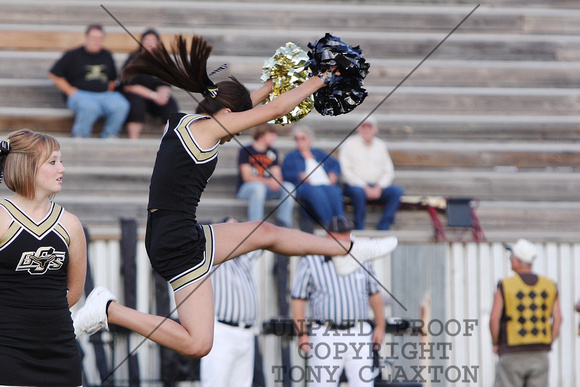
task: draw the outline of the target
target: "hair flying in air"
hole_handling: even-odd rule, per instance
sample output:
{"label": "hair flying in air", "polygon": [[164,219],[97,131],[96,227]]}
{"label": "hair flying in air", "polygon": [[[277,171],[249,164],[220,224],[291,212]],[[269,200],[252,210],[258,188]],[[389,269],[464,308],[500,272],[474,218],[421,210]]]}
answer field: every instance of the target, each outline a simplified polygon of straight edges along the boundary
{"label": "hair flying in air", "polygon": [[192,38],[189,53],[187,47],[187,40],[181,35],[177,35],[173,43],[173,54],[170,53],[162,42],[151,53],[146,50],[141,51],[132,62],[127,65],[123,72],[123,80],[128,80],[138,74],[149,74],[175,86],[187,91],[205,94],[217,86],[209,79],[207,72],[207,61],[211,52],[213,47],[199,35],[194,35]]}
{"label": "hair flying in air", "polygon": [[206,113],[212,115],[221,109],[228,108],[234,111],[243,111],[253,108],[249,90],[234,77],[230,76],[230,80],[219,82],[216,86],[207,75],[207,62],[213,47],[199,35],[194,35],[188,48],[187,40],[181,35],[177,35],[173,42],[173,54],[169,52],[162,41],[152,52],[143,49],[125,68],[122,77],[125,82],[138,74],[146,74],[154,76],[165,82],[189,92],[201,93],[205,98],[198,104],[197,113]]}

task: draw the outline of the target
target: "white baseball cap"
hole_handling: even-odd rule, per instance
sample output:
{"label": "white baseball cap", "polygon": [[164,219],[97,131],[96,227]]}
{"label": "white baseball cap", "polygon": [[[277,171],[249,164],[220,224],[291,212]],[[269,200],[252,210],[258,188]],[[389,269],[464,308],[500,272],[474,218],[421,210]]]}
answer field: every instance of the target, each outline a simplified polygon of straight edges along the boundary
{"label": "white baseball cap", "polygon": [[506,247],[514,256],[524,263],[528,264],[532,264],[537,254],[537,250],[534,244],[529,241],[525,239],[518,239],[515,244],[510,246]]}
{"label": "white baseball cap", "polygon": [[367,115],[359,115],[357,118],[358,122],[360,122],[360,123],[359,127],[365,125],[363,124],[368,124],[372,126],[378,126],[378,120],[372,115],[371,115],[367,117]]}

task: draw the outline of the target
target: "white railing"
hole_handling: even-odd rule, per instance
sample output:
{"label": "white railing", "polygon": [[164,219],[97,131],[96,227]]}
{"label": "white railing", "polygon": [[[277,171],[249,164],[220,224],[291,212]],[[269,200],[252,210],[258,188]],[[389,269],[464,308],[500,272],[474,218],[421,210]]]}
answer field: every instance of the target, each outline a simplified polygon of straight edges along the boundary
{"label": "white railing", "polygon": [[[481,368],[481,386],[493,386],[494,365],[496,358],[492,353],[492,345],[488,327],[494,291],[499,279],[511,275],[511,269],[502,244],[452,244],[449,249],[449,284],[448,293],[449,317],[459,319],[479,319],[481,327],[476,341],[460,336],[451,339],[455,346],[463,350],[452,352],[451,364],[478,364]],[[539,255],[533,267],[535,272],[557,281],[563,318],[560,337],[553,345],[550,357],[550,386],[572,387],[580,385],[580,338],[577,333],[580,315],[574,311],[574,304],[580,297],[580,243],[544,243],[539,245]]]}
{"label": "white railing", "polygon": [[[507,257],[502,243],[452,243],[409,246],[402,244],[389,258],[375,262],[379,282],[397,299],[386,307],[386,315],[415,319],[415,324],[428,323],[437,316],[441,323],[475,321],[475,328],[466,335],[432,335],[424,337],[386,337],[393,342],[448,342],[447,360],[440,355],[411,357],[403,360],[420,365],[443,364],[443,370],[449,372],[447,384],[445,377],[439,382],[434,382],[432,373],[424,372],[420,375],[427,380],[423,385],[492,386],[496,358],[493,354],[488,326],[494,291],[498,280],[511,274]],[[580,385],[580,338],[578,332],[580,314],[573,311],[574,302],[580,298],[580,243],[537,243],[540,253],[533,270],[557,281],[564,320],[560,337],[553,346],[550,357],[551,363],[550,376],[551,386],[569,387]],[[158,345],[132,334],[129,346],[124,339],[116,339],[114,344],[105,346],[109,364],[115,371],[109,380],[124,381],[128,380],[128,365],[124,360],[130,347],[138,355],[141,379],[149,385],[163,385],[158,381],[160,373]],[[99,240],[91,242],[89,249],[90,263],[95,285],[105,285],[123,301],[120,248],[119,240]],[[260,297],[260,323],[276,316],[276,286],[272,275],[273,255],[266,252],[255,267]],[[154,289],[150,265],[141,239],[137,251],[137,310],[150,313],[154,311]],[[280,363],[280,341],[278,337],[261,335],[260,341],[268,387],[278,385],[275,369]],[[85,353],[84,365],[89,384],[100,385],[100,379],[95,364],[95,355],[87,337],[81,337],[81,344]],[[297,368],[302,367],[304,363],[292,342],[292,358]],[[422,271],[427,271],[428,284],[419,285],[412,279]],[[425,261],[411,268],[410,274],[400,269],[403,262]],[[475,376],[467,374],[457,382],[451,382],[466,366]],[[305,385],[298,373],[294,373],[294,386]],[[299,260],[293,258],[289,267],[292,274]],[[410,251],[419,252],[415,257],[409,256]],[[110,341],[111,335],[106,333],[103,337]],[[443,294],[441,300],[431,299]],[[413,378],[415,372],[406,375]],[[388,370],[382,373],[388,377]],[[405,312],[398,304],[404,305]]]}

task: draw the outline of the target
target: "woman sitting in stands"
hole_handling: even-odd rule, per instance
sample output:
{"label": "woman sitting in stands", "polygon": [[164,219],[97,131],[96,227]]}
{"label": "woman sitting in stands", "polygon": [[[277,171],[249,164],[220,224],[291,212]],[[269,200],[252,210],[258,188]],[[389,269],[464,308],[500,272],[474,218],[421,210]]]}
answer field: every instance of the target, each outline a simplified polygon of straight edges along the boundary
{"label": "woman sitting in stands", "polygon": [[[144,127],[146,112],[156,117],[161,117],[164,126],[169,118],[170,114],[178,112],[178,105],[175,99],[171,94],[171,87],[157,78],[147,74],[138,74],[129,82],[123,82],[120,86],[122,92],[125,97],[130,103],[130,110],[126,120],[126,126],[129,138],[134,139],[138,139]],[[152,51],[159,45],[160,41],[159,33],[152,29],[148,29],[141,36],[139,49],[131,53],[122,68],[126,68],[142,50]]]}

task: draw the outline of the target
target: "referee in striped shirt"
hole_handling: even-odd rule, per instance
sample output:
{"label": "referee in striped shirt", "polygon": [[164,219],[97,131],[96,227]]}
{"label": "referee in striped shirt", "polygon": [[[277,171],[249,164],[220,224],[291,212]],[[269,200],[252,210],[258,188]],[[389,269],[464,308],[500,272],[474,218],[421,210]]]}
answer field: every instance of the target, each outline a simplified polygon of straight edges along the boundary
{"label": "referee in striped shirt", "polygon": [[[258,300],[253,269],[256,259],[262,255],[263,251],[259,249],[225,262],[217,267],[211,277],[214,293],[214,303],[216,319],[213,346],[209,354],[201,359],[200,371],[202,387],[228,387],[232,386],[247,387],[252,386],[254,371],[255,345],[255,333],[253,327],[258,315]],[[234,217],[228,217],[223,222],[238,222]]]}
{"label": "referee in striped shirt", "polygon": [[[331,257],[311,255],[302,258],[297,269],[291,295],[293,318],[298,331],[298,348],[306,353],[308,371],[304,373],[311,380],[307,380],[309,386],[337,386],[344,368],[350,387],[374,385],[374,379],[371,371],[373,359],[372,348],[382,343],[385,332],[385,323],[382,297],[379,284],[371,277],[375,275],[371,264],[367,262],[357,271],[347,276],[337,276]],[[335,216],[331,221],[327,229],[330,237],[346,241],[350,240],[351,225],[344,216]],[[369,305],[377,317],[374,330],[368,321]],[[310,315],[307,321],[305,309],[308,301],[310,305]],[[306,322],[311,323],[310,332],[306,328]]]}

